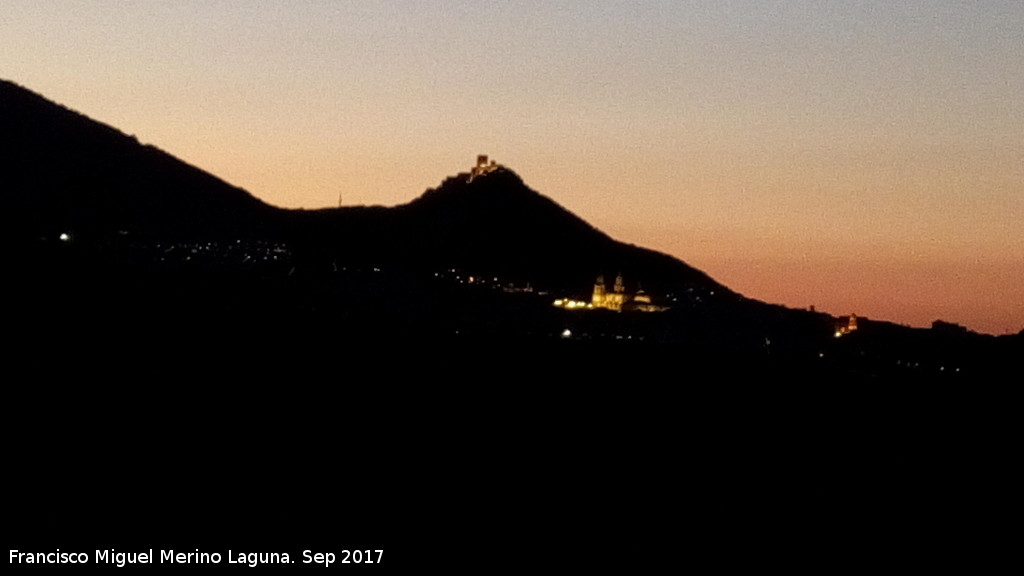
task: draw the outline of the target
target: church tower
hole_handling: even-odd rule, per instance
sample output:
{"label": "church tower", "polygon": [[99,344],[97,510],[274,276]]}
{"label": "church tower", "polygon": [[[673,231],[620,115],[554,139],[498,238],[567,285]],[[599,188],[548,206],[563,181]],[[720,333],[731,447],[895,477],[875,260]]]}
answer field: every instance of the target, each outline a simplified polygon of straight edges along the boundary
{"label": "church tower", "polygon": [[605,307],[605,293],[606,289],[603,275],[599,275],[596,280],[594,287],[592,299],[592,303],[595,308]]}

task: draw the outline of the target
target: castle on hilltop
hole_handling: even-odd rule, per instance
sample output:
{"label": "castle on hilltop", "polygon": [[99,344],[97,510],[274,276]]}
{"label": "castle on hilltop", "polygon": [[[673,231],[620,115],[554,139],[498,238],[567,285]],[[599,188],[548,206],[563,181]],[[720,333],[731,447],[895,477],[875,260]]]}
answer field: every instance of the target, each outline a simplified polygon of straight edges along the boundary
{"label": "castle on hilltop", "polygon": [[476,178],[488,174],[504,167],[493,160],[489,160],[488,155],[478,155],[476,166],[472,168],[466,181],[471,182]]}

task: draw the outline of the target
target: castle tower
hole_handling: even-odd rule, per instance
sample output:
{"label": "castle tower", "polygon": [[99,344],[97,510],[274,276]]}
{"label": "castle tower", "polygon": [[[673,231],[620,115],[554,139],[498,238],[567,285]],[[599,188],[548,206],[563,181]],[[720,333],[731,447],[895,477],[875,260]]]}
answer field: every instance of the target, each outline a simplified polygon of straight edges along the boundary
{"label": "castle tower", "polygon": [[469,182],[472,182],[474,178],[487,174],[501,167],[495,160],[489,160],[489,156],[481,154],[477,156],[477,161],[475,166],[470,170]]}
{"label": "castle tower", "polygon": [[618,294],[623,294],[625,291],[623,280],[621,273],[617,275],[614,286],[614,292]]}

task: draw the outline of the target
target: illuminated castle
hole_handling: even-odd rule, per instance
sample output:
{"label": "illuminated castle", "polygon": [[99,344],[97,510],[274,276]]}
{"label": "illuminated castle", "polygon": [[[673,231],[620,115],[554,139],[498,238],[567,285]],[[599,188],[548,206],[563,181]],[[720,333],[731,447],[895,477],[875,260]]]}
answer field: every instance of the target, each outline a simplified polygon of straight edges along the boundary
{"label": "illuminated castle", "polygon": [[504,167],[493,160],[488,161],[488,155],[478,155],[476,166],[472,168],[468,178],[468,182],[472,182],[477,177],[482,176]]}

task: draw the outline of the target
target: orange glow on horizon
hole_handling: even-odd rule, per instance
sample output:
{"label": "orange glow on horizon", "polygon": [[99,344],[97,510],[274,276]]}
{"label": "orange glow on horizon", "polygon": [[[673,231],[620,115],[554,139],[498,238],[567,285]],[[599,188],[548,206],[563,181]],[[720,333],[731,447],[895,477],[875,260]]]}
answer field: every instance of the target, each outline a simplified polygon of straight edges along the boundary
{"label": "orange glow on horizon", "polygon": [[[748,297],[796,308],[814,307],[818,311],[842,317],[854,312],[860,317],[924,328],[939,320],[961,324],[974,331],[996,335],[1016,333],[1024,328],[1024,262],[1006,258],[982,260],[950,259],[920,260],[912,257],[880,259],[863,256],[858,258],[831,254],[827,245],[810,256],[757,256],[756,246],[748,246],[748,255],[744,257],[735,254],[742,251],[742,242],[720,251],[711,249],[711,245],[690,246],[684,260],[709,274],[718,281]],[[666,249],[667,252],[681,255],[682,248]]]}
{"label": "orange glow on horizon", "polygon": [[733,289],[760,300],[922,326],[940,318],[995,335],[1024,329],[1024,98],[1023,2],[947,3],[765,2],[671,2],[643,3],[571,1],[510,6],[455,0],[446,3],[228,2],[119,3],[6,0],[0,30],[0,70],[5,78],[177,156],[279,207],[296,208],[397,204],[409,202],[483,152],[493,155],[536,189],[616,239],[673,254]]}

